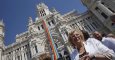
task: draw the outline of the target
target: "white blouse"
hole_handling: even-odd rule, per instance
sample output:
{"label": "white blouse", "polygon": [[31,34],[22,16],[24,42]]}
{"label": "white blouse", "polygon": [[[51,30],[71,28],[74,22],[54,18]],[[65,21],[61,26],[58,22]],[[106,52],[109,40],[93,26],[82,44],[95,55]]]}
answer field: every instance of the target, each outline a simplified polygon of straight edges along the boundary
{"label": "white blouse", "polygon": [[[86,52],[90,53],[89,54],[89,55],[102,54],[103,54],[105,57],[107,53],[108,54],[112,55],[113,58],[115,58],[115,52],[114,54],[113,50],[111,50],[102,44],[101,42],[94,38],[90,38],[85,42],[83,42],[83,43],[85,47]],[[71,60],[79,60],[79,54],[77,50],[78,49],[73,49],[73,50],[70,54]],[[107,55],[107,57],[108,57],[108,56]]]}

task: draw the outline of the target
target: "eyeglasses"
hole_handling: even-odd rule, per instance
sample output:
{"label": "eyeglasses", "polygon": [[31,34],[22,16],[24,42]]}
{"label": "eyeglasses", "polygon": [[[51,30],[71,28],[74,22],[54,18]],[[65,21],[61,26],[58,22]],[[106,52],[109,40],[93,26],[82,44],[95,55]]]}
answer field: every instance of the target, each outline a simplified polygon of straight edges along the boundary
{"label": "eyeglasses", "polygon": [[73,33],[72,38],[76,40],[80,38],[82,36],[79,34],[74,34]]}

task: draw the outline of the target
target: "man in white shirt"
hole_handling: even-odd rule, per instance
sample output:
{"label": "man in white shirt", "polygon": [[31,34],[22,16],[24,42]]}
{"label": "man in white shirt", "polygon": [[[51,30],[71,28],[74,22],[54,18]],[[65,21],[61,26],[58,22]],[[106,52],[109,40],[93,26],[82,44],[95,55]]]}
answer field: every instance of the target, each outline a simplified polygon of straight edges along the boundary
{"label": "man in white shirt", "polygon": [[111,37],[106,37],[102,39],[102,43],[110,49],[112,49],[115,53],[115,39]]}
{"label": "man in white shirt", "polygon": [[93,33],[94,38],[100,41],[106,46],[110,49],[112,49],[115,53],[115,38],[114,37],[110,37],[108,33],[108,36],[104,37],[102,37],[102,34],[96,31]]}

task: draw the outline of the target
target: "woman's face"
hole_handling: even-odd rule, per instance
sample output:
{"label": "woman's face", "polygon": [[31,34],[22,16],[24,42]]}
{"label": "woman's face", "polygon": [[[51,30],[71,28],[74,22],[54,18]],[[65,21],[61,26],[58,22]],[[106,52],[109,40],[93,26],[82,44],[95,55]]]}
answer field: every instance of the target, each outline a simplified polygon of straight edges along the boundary
{"label": "woman's face", "polygon": [[72,36],[72,43],[75,45],[77,45],[81,43],[82,41],[82,35],[75,31]]}

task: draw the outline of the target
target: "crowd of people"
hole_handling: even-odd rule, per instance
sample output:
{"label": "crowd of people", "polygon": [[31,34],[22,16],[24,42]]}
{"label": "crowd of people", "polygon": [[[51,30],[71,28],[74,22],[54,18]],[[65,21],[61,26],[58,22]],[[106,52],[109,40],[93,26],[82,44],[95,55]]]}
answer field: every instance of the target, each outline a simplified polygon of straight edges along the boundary
{"label": "crowd of people", "polygon": [[[115,35],[111,33],[109,34],[104,34],[97,31],[93,32],[90,36],[87,31],[75,29],[70,29],[72,30],[68,32],[68,40],[73,49],[69,56],[70,56],[69,59],[66,59],[66,60],[110,60],[115,60]],[[40,59],[41,60],[51,60],[51,56],[50,58],[49,55],[45,54],[43,54]],[[57,59],[60,60],[65,60],[62,58]],[[47,55],[47,58],[44,58],[45,55]]]}
{"label": "crowd of people", "polygon": [[97,31],[96,31],[91,34],[92,35],[90,38],[90,34],[89,36],[88,32],[81,30],[83,31],[73,29],[69,34],[69,35],[68,39],[70,43],[73,48],[72,54],[71,52],[70,55],[71,60],[115,60],[115,35],[111,33],[107,35],[106,34],[102,34]]}

